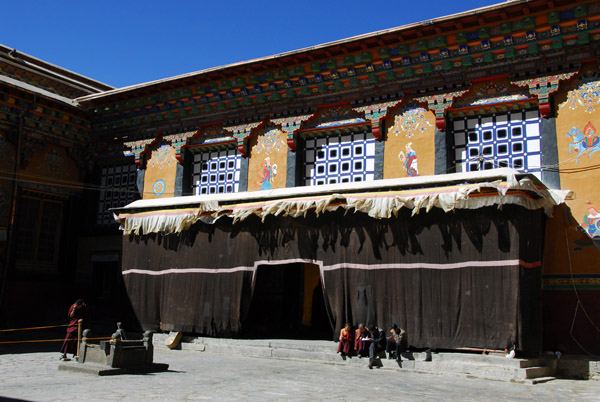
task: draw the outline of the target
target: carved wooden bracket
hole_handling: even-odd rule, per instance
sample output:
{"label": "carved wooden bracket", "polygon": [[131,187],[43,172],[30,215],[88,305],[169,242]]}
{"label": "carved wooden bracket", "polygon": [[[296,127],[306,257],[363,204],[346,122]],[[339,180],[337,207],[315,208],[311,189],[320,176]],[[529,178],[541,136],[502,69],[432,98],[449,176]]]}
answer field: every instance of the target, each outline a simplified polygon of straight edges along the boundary
{"label": "carved wooden bracket", "polygon": [[176,154],[176,158],[179,163],[183,163],[182,151],[188,144],[189,139],[190,139],[200,131],[191,131],[189,132],[181,133],[169,135],[164,136],[163,139],[170,143],[175,148]]}
{"label": "carved wooden bracket", "polygon": [[246,140],[250,135],[253,129],[257,128],[261,126],[266,122],[261,121],[260,122],[250,123],[239,125],[238,126],[224,127],[224,131],[225,130],[233,134],[233,137],[237,139],[237,144],[238,150],[242,156],[246,157],[248,153],[246,146]]}
{"label": "carved wooden bracket", "polygon": [[414,99],[418,102],[426,102],[430,110],[434,112],[436,117],[436,127],[441,131],[445,131],[446,127],[445,118],[445,111],[451,107],[454,99],[463,95],[471,89],[470,89],[456,91],[417,98]]}
{"label": "carved wooden bracket", "polygon": [[402,99],[398,100],[383,103],[373,104],[356,108],[353,108],[353,110],[360,113],[364,113],[366,119],[371,121],[371,127],[373,135],[377,140],[382,140],[382,135],[380,129],[380,123],[386,116],[388,110],[396,106],[404,100]]}
{"label": "carved wooden bracket", "polygon": [[124,145],[129,150],[123,153],[126,155],[133,153],[135,157],[135,163],[139,168],[143,168],[142,164],[141,155],[146,152],[148,146],[155,142],[158,138],[150,138],[152,139],[147,139],[130,142],[125,142]]}
{"label": "carved wooden bracket", "polygon": [[297,130],[299,130],[303,122],[308,120],[315,115],[314,114],[306,115],[296,116],[274,119],[270,121],[276,125],[280,125],[282,130],[286,133],[287,137],[287,142],[288,148],[292,151],[296,150],[295,138],[295,134]]}
{"label": "carved wooden bracket", "polygon": [[574,76],[577,72],[572,72],[554,75],[542,76],[524,80],[512,81],[512,84],[521,87],[528,87],[530,94],[535,96],[538,98],[539,110],[542,117],[549,117],[551,112],[550,101],[549,99],[550,95],[558,90],[560,81],[569,79]]}

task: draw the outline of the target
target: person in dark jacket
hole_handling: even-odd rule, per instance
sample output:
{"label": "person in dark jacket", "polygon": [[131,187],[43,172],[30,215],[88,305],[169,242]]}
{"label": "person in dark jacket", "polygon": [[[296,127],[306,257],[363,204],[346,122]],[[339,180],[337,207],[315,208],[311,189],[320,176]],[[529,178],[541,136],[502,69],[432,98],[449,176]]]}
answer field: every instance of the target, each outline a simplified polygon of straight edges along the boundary
{"label": "person in dark jacket", "polygon": [[370,334],[371,339],[371,343],[369,347],[369,364],[368,366],[371,370],[377,358],[378,353],[385,350],[386,346],[387,339],[385,335],[384,331],[375,324],[368,326]]}
{"label": "person in dark jacket", "polygon": [[397,324],[393,324],[390,330],[391,336],[387,340],[386,351],[389,355],[388,359],[393,359],[393,353],[395,352],[396,361],[401,362],[401,353],[406,351],[408,347],[408,341],[406,331],[403,329],[398,327]]}

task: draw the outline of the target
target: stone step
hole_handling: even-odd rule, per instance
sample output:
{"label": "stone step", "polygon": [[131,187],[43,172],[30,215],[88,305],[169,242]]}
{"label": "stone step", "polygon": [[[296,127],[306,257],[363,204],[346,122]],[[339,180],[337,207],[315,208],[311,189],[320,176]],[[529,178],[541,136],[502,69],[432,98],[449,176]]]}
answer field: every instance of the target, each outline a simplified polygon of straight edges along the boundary
{"label": "stone step", "polygon": [[463,353],[438,353],[433,355],[435,355],[437,360],[441,362],[446,362],[453,363],[457,361],[462,363],[481,364],[489,364],[520,368],[533,367],[542,365],[541,360],[537,358],[531,359],[507,358],[502,354],[494,354],[487,355],[483,354]]}
{"label": "stone step", "polygon": [[[430,353],[431,361],[425,361],[429,354],[422,352],[409,352],[403,354],[401,363],[386,358],[385,353],[381,353],[374,366],[378,369],[388,369],[424,373],[458,375],[466,377],[526,383],[538,378],[550,378],[555,372],[555,367],[544,367],[546,359],[508,359],[503,354],[443,353]],[[337,343],[330,341],[316,341],[277,339],[269,340],[232,339],[200,337],[183,337],[178,349],[200,351],[218,354],[226,354],[265,358],[306,361],[331,364],[368,367],[369,359],[350,356],[343,357],[337,353]],[[158,348],[166,348],[164,341],[168,334],[155,334],[154,345]]]}
{"label": "stone step", "polygon": [[555,374],[556,370],[550,367],[529,367],[525,369],[526,377],[527,379],[531,379],[543,377],[547,377],[551,376]]}
{"label": "stone step", "polygon": [[531,384],[533,384],[533,385],[547,382],[552,381],[556,379],[556,377],[538,377],[540,378],[531,379]]}
{"label": "stone step", "polygon": [[259,339],[255,340],[249,339],[232,339],[216,338],[200,337],[196,338],[190,337],[183,337],[182,344],[201,344],[207,347],[226,346],[245,348],[262,348],[285,349],[291,349],[311,351],[320,351],[328,353],[335,353],[337,350],[337,343],[329,341],[308,341],[286,340],[267,340]]}

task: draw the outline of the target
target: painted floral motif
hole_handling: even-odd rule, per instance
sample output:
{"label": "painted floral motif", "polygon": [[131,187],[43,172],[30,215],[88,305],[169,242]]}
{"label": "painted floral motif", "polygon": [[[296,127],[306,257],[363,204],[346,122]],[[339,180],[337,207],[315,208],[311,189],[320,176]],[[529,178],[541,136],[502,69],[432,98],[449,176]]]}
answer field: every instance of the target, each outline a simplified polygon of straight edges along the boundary
{"label": "painted floral motif", "polygon": [[257,142],[256,149],[255,147],[256,152],[265,152],[266,155],[270,155],[274,151],[279,151],[281,148],[286,146],[285,140],[281,137],[282,131],[278,129],[272,129],[267,131],[258,137]]}
{"label": "painted floral motif", "polygon": [[587,206],[588,210],[587,211],[583,218],[583,222],[582,227],[589,235],[593,237],[597,232],[600,236],[600,213],[590,201],[587,201]]}
{"label": "painted floral motif", "polygon": [[597,134],[595,127],[591,122],[588,122],[584,128],[583,134],[580,129],[575,126],[565,135],[573,141],[569,145],[569,153],[577,152],[575,159],[576,163],[579,164],[579,158],[582,154],[587,153],[589,159],[593,153],[600,150],[600,138]]}
{"label": "painted floral motif", "polygon": [[164,193],[166,188],[166,184],[164,180],[162,179],[157,179],[153,185],[152,190],[154,196],[157,197],[161,197]]}
{"label": "painted floral motif", "polygon": [[591,113],[595,111],[595,107],[600,104],[600,81],[591,81],[593,82],[588,82],[581,85],[576,89],[570,90],[567,101],[560,106],[563,107],[567,104],[571,110],[575,109],[579,106],[583,106],[586,113]]}
{"label": "painted floral motif", "polygon": [[174,149],[169,145],[161,145],[158,149],[154,151],[151,160],[151,166],[161,169],[166,166],[170,166],[176,160],[174,154]]}
{"label": "painted floral motif", "polygon": [[402,113],[395,116],[394,126],[390,129],[397,137],[400,133],[404,133],[406,137],[410,138],[418,134],[422,134],[427,128],[433,126],[426,120],[426,110],[423,108],[413,108],[407,110]]}
{"label": "painted floral motif", "polygon": [[47,171],[51,172],[55,174],[59,174],[63,172],[64,162],[61,155],[55,151],[49,151],[44,157],[44,165],[40,167]]}
{"label": "painted floral motif", "polygon": [[402,168],[405,173],[410,177],[414,177],[419,176],[417,164],[417,156],[416,152],[412,148],[412,143],[410,142],[405,145],[406,155],[402,150],[398,156],[402,164]]}

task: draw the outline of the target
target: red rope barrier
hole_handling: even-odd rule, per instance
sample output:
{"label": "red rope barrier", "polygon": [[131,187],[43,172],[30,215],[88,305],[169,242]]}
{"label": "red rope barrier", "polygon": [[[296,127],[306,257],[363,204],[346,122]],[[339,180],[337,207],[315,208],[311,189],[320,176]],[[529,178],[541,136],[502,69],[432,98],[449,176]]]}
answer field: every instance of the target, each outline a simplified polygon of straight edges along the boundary
{"label": "red rope barrier", "polygon": [[32,330],[39,329],[54,328],[59,327],[72,326],[77,325],[77,323],[75,324],[64,324],[60,325],[46,326],[34,327],[24,328],[8,329],[0,330],[0,332],[10,332],[24,330]]}
{"label": "red rope barrier", "polygon": [[[60,341],[60,342],[64,341],[64,337],[60,339],[40,340],[35,340],[15,341],[6,341],[0,342],[0,344],[21,343],[29,343],[50,342],[56,342]],[[86,340],[102,340],[113,339],[110,337],[96,337],[92,338],[86,338]]]}

